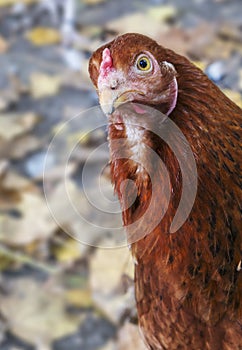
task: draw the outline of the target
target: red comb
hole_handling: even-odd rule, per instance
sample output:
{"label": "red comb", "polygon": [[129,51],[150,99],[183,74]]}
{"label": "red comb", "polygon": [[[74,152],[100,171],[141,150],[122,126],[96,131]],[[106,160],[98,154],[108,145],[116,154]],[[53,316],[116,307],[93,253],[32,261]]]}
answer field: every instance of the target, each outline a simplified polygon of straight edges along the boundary
{"label": "red comb", "polygon": [[106,48],[103,50],[102,57],[102,61],[100,67],[100,73],[104,76],[109,72],[112,67],[113,63],[112,64],[112,59],[110,51],[108,48]]}

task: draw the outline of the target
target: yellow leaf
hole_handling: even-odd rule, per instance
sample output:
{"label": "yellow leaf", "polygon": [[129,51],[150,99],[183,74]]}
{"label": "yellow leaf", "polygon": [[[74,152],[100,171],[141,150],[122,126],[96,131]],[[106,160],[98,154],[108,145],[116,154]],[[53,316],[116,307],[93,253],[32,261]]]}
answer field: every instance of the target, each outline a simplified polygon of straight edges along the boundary
{"label": "yellow leaf", "polygon": [[74,316],[69,314],[66,310],[64,295],[56,287],[48,286],[44,283],[38,282],[32,279],[24,278],[20,278],[14,280],[10,288],[8,295],[0,296],[0,311],[6,320],[10,331],[17,337],[26,342],[33,345],[39,349],[46,349],[47,345],[60,338],[69,336],[77,331],[83,319],[81,316]]}
{"label": "yellow leaf", "polygon": [[12,6],[16,4],[21,2],[22,3],[26,5],[30,5],[38,2],[40,0],[20,0],[22,1],[18,0],[1,0],[0,3],[0,7],[3,7]]}
{"label": "yellow leaf", "polygon": [[199,68],[203,71],[205,70],[206,66],[205,62],[199,61],[193,61],[193,64]]}
{"label": "yellow leaf", "polygon": [[32,188],[31,190],[21,193],[21,200],[11,207],[19,214],[17,217],[6,215],[0,216],[0,240],[9,245],[14,245],[25,246],[36,240],[40,240],[43,241],[49,238],[56,230],[56,225],[46,204],[46,202],[42,195],[36,191],[35,194]]}
{"label": "yellow leaf", "polygon": [[61,83],[61,77],[57,76],[53,76],[41,73],[36,73],[31,74],[30,81],[30,86],[31,94],[35,99],[42,98],[47,96],[51,96],[56,95],[59,91]]}
{"label": "yellow leaf", "polygon": [[51,45],[59,43],[61,39],[60,33],[56,30],[52,28],[38,27],[35,28],[27,33],[26,35],[28,40],[33,44],[37,46]]}
{"label": "yellow leaf", "polygon": [[154,18],[146,13],[137,12],[137,13],[128,14],[123,16],[116,19],[112,19],[111,21],[106,23],[106,29],[119,33],[132,32],[137,32],[141,34],[146,35],[158,40],[160,33],[165,30],[164,25],[158,20]]}
{"label": "yellow leaf", "polygon": [[39,120],[39,116],[32,112],[27,112],[23,114],[15,113],[10,113],[0,114],[1,123],[0,124],[0,137],[7,141],[9,141],[23,134],[24,134],[30,130],[37,124]]}
{"label": "yellow leaf", "polygon": [[163,5],[161,6],[152,6],[148,11],[148,15],[154,19],[154,20],[163,22],[168,20],[176,16],[177,12],[177,10],[175,6],[169,5]]}
{"label": "yellow leaf", "polygon": [[70,262],[75,260],[76,259],[80,258],[81,253],[80,249],[80,245],[78,242],[73,239],[68,239],[63,246],[58,247],[54,249],[54,254],[58,261],[63,262]]}
{"label": "yellow leaf", "polygon": [[228,89],[223,89],[224,94],[228,97],[241,108],[242,108],[242,97],[240,93],[239,92]]}
{"label": "yellow leaf", "polygon": [[7,256],[5,256],[0,253],[0,271],[3,271],[11,266],[11,263],[12,265],[14,261],[9,257]]}
{"label": "yellow leaf", "polygon": [[66,292],[66,299],[68,304],[70,304],[75,307],[89,308],[93,306],[93,302],[90,291],[86,289],[74,289]]}
{"label": "yellow leaf", "polygon": [[83,3],[87,5],[94,5],[102,3],[106,1],[107,0],[82,0],[82,4]]}
{"label": "yellow leaf", "polygon": [[87,131],[88,132],[84,131],[82,132],[72,133],[72,134],[68,136],[68,140],[67,140],[70,145],[71,147],[71,145],[79,143],[83,145],[87,144],[90,138],[90,133]]}

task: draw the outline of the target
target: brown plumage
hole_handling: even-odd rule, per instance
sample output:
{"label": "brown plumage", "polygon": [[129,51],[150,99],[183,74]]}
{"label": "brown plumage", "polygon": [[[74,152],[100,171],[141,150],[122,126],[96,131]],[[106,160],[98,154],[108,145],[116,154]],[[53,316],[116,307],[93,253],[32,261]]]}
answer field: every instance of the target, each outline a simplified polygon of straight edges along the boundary
{"label": "brown plumage", "polygon": [[[141,220],[136,232],[132,230],[132,253],[136,261],[135,270],[136,295],[139,323],[149,349],[230,350],[242,350],[242,278],[241,261],[242,257],[241,210],[241,180],[240,175],[241,153],[241,133],[242,111],[219,90],[207,77],[204,73],[185,58],[159,45],[147,37],[137,34],[126,34],[103,46],[94,53],[90,61],[89,71],[92,80],[98,91],[101,104],[109,119],[109,137],[111,157],[111,171],[114,185],[123,209],[123,220],[126,227],[144,216],[152,195],[156,194],[155,210],[145,220]],[[177,232],[170,233],[170,226],[180,201],[182,188],[182,174],[177,160],[173,152],[167,144],[147,130],[147,125],[129,127],[127,113],[112,113],[119,103],[129,101],[138,102],[144,105],[151,106],[170,116],[185,136],[192,150],[197,165],[197,193],[193,207],[186,221]],[[146,152],[141,149],[142,145],[149,145],[163,161],[169,173],[171,197],[168,198],[162,185],[165,181],[163,172],[158,169]],[[168,199],[169,205],[164,217],[150,232],[150,222],[160,217]],[[131,205],[127,205],[134,194],[134,188],[128,183],[121,182],[128,179],[135,181],[137,198]],[[118,158],[115,139],[123,138],[122,150],[123,158]],[[149,172],[130,158],[136,153],[141,164],[148,164]],[[138,229],[147,229],[146,235],[136,241]],[[152,189],[151,178],[155,179],[155,185]],[[154,123],[148,117],[144,123]]]}

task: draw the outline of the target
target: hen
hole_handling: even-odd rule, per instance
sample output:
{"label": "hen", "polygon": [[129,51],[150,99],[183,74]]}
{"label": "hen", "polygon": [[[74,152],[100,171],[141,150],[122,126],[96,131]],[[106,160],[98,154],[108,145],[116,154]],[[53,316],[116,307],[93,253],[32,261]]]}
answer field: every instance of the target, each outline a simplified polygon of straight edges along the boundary
{"label": "hen", "polygon": [[[131,250],[135,260],[135,287],[139,324],[149,349],[230,350],[242,350],[242,273],[241,261],[242,257],[241,224],[241,181],[240,174],[241,152],[241,133],[242,111],[215,86],[202,71],[185,58],[159,45],[151,39],[139,34],[125,34],[98,49],[91,57],[89,67],[90,76],[98,92],[101,105],[109,120],[109,139],[111,155],[111,175],[123,212],[123,221],[126,228],[137,222],[138,229],[131,234],[143,229],[144,234],[132,238]],[[183,178],[178,160],[169,144],[146,128],[153,123],[154,128],[159,128],[159,122],[150,120],[147,114],[147,106],[168,116],[177,126],[188,141],[196,163],[197,173],[197,192],[193,207],[185,223],[175,232],[171,233],[171,225],[182,195]],[[129,124],[128,112],[117,114],[120,102],[132,102],[133,108],[144,122],[143,126]],[[169,199],[164,190],[165,175],[144,149],[148,145],[165,164],[170,177]],[[122,138],[122,156],[117,156],[118,149],[114,142]],[[154,209],[146,215],[152,195],[156,196]],[[127,180],[132,180],[136,187],[136,191]],[[169,200],[165,215],[161,213],[166,205]],[[130,200],[135,192],[137,197],[134,201]],[[143,215],[147,218],[138,224]],[[150,223],[158,221],[153,228]],[[152,187],[152,177],[156,185]]]}

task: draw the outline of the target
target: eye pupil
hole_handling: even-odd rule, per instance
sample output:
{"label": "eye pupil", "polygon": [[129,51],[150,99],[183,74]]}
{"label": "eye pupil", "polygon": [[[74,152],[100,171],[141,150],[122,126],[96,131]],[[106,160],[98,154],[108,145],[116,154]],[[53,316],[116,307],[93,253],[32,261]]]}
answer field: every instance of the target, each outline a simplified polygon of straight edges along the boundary
{"label": "eye pupil", "polygon": [[143,69],[145,69],[148,65],[147,60],[143,59],[142,58],[139,62],[139,66]]}
{"label": "eye pupil", "polygon": [[136,68],[140,71],[148,72],[152,69],[152,65],[150,59],[147,57],[143,55],[139,57],[138,57],[136,65]]}

